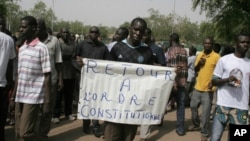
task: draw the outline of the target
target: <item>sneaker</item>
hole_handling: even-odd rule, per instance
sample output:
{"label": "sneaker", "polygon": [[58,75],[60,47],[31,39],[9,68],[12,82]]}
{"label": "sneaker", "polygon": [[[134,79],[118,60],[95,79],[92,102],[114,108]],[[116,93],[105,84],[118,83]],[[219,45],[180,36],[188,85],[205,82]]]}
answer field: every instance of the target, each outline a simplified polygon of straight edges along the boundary
{"label": "sneaker", "polygon": [[84,126],[83,124],[83,132],[86,134],[90,134],[90,127],[88,126]]}
{"label": "sneaker", "polygon": [[188,127],[188,131],[199,131],[200,129],[200,127],[199,126],[191,125]]}
{"label": "sneaker", "polygon": [[14,126],[15,122],[15,120],[14,119],[10,119],[9,124],[9,125]]}
{"label": "sneaker", "polygon": [[77,119],[75,118],[77,117],[72,116],[74,115],[70,115],[69,114],[68,119],[72,121]]}
{"label": "sneaker", "polygon": [[61,123],[60,122],[59,118],[52,118],[53,119],[51,121],[55,124]]}

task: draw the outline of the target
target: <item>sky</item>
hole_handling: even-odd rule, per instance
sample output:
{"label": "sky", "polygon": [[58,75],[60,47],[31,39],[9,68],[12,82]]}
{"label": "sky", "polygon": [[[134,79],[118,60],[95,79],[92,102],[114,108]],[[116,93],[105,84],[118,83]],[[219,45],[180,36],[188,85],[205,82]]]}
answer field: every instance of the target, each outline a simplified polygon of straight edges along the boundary
{"label": "sky", "polygon": [[[192,9],[192,0],[42,0],[48,8],[51,7],[54,11],[56,16],[60,19],[73,21],[77,20],[82,22],[86,25],[94,25],[99,26],[97,25],[108,26],[113,26],[117,27],[127,21],[130,22],[133,18],[138,17],[148,17],[149,15],[148,9],[152,8],[159,11],[160,15],[161,14],[167,15],[173,12],[182,17],[186,16],[193,22],[200,22],[206,19],[204,14],[200,15],[200,10],[199,8],[194,11]],[[23,10],[28,10],[34,7],[34,4],[40,0],[21,0],[19,3]]]}

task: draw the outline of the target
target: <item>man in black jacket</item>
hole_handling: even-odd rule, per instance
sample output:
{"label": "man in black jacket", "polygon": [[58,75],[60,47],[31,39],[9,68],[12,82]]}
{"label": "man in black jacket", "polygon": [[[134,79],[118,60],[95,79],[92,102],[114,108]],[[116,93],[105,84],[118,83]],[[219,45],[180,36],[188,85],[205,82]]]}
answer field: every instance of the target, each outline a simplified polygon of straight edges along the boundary
{"label": "man in black jacket", "polygon": [[[99,41],[100,32],[98,27],[94,26],[89,29],[89,34],[87,39],[81,42],[76,46],[76,50],[73,56],[73,59],[72,63],[73,65],[76,69],[79,74],[83,65],[82,62],[82,58],[100,59],[102,60],[107,59],[109,53],[107,48],[103,42]],[[98,120],[92,120],[93,124],[93,132],[96,137],[100,137],[101,134],[100,130],[100,126]],[[83,119],[83,132],[89,134],[90,132],[90,120]],[[76,78],[79,79],[80,81],[80,78]]]}

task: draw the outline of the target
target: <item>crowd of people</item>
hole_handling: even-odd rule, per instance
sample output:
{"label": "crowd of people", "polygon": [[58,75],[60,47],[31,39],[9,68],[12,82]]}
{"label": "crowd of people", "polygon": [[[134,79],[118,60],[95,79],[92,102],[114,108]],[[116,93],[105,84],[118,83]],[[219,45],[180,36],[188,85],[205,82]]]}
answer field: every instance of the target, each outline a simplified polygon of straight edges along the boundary
{"label": "crowd of people", "polygon": [[[61,29],[59,33],[55,36],[51,30],[46,27],[46,22],[42,19],[37,19],[31,16],[26,16],[21,19],[20,24],[19,37],[15,38],[11,36],[11,32],[5,28],[5,17],[0,14],[0,113],[0,141],[5,141],[5,128],[7,116],[12,112],[14,117],[15,137],[16,141],[35,141],[33,140],[46,141],[50,140],[48,134],[51,128],[51,123],[59,124],[62,113],[69,120],[76,120],[76,116],[73,112],[73,100],[76,99],[79,92],[80,72],[84,64],[82,59],[85,58],[116,61],[132,63],[144,64],[170,67],[175,68],[176,77],[171,92],[169,101],[166,101],[166,108],[173,98],[177,105],[176,114],[176,134],[183,137],[187,131],[200,131],[201,135],[201,141],[207,141],[210,136],[212,141],[219,141],[225,128],[229,124],[245,125],[249,124],[248,117],[249,104],[250,60],[246,56],[250,43],[250,38],[249,33],[240,33],[235,36],[235,41],[234,50],[230,50],[226,48],[221,49],[220,44],[216,43],[212,37],[206,37],[203,42],[204,49],[197,54],[197,49],[192,46],[188,52],[180,42],[180,35],[177,33],[172,33],[169,37],[169,46],[165,48],[158,46],[155,42],[153,36],[153,31],[148,27],[147,23],[143,18],[137,17],[132,20],[129,27],[122,27],[118,28],[113,37],[112,42],[107,45],[100,40],[100,29],[96,26],[90,27],[85,39],[79,42],[75,41],[67,27]],[[141,141],[148,140],[153,125],[140,125],[117,123],[108,121],[104,121],[104,129],[97,119],[84,119],[82,129],[85,135],[92,133],[97,137],[104,135],[104,141],[133,141],[137,133],[138,126],[140,126],[140,133]],[[185,129],[185,106],[190,106],[192,125]],[[214,120],[210,129],[210,120]],[[202,114],[198,113],[200,107]]]}

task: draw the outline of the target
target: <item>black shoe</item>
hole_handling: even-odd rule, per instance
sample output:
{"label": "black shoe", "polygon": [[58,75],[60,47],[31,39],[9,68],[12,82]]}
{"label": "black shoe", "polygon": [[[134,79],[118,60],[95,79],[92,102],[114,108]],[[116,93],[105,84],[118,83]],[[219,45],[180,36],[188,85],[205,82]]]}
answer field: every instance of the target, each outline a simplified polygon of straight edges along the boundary
{"label": "black shoe", "polygon": [[161,127],[163,126],[164,118],[164,116],[161,120],[161,123],[157,125]]}
{"label": "black shoe", "polygon": [[181,132],[176,130],[176,133],[180,136],[184,136],[185,134],[185,132]]}
{"label": "black shoe", "polygon": [[90,127],[85,125],[84,127],[83,125],[83,132],[87,134],[90,134]]}
{"label": "black shoe", "polygon": [[93,128],[93,130],[92,130],[95,137],[99,137],[97,138],[101,137],[102,134],[103,136],[103,132],[99,129],[101,128]]}

